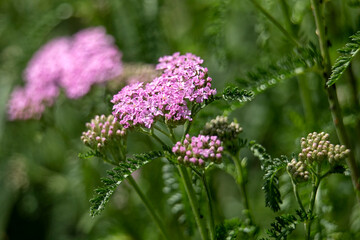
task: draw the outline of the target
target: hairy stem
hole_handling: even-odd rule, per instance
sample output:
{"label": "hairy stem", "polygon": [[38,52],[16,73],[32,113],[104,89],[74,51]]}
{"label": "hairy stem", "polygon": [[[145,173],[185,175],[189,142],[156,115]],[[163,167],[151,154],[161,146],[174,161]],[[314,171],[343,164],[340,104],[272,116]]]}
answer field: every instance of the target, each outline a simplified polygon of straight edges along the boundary
{"label": "hairy stem", "polygon": [[311,195],[309,208],[310,218],[307,220],[306,225],[306,238],[307,240],[311,240],[311,229],[312,219],[314,215],[313,213],[314,209],[315,201],[317,192],[320,182],[320,178],[317,176],[316,175],[315,181],[312,186],[312,191]]}
{"label": "hairy stem", "polygon": [[299,46],[301,45],[296,38],[295,38],[284,28],[280,22],[279,22],[269,13],[255,0],[250,0],[258,10],[264,14],[281,32],[291,41],[294,45]]}
{"label": "hairy stem", "polygon": [[204,187],[206,191],[206,193],[208,200],[208,209],[210,217],[209,220],[209,226],[210,238],[211,240],[215,240],[215,228],[214,219],[212,203],[212,199],[210,189],[208,184],[206,178],[205,172],[204,172],[201,177]]}
{"label": "hairy stem", "polygon": [[154,220],[157,226],[165,239],[169,240],[171,239],[166,230],[165,231],[165,226],[163,223],[163,222],[156,212],[152,205],[151,205],[149,201],[138,185],[131,175],[127,178],[132,187],[133,187],[144,204],[152,217]]}
{"label": "hairy stem", "polygon": [[237,177],[236,181],[239,187],[243,198],[243,202],[245,210],[246,215],[250,222],[250,224],[253,224],[253,220],[251,214],[248,197],[246,186],[246,180],[244,176],[244,170],[241,163],[237,153],[236,156],[232,155],[231,156],[234,162],[236,170]]}
{"label": "hairy stem", "polygon": [[[324,2],[320,0],[310,0],[312,7],[316,25],[318,37],[322,59],[323,65],[322,67],[323,73],[322,77],[325,83],[329,77],[331,73],[331,64],[329,52],[328,47],[328,41],[326,35],[326,27],[322,10],[321,9],[321,4]],[[346,145],[346,147],[352,149],[352,145],[350,140],[347,134],[344,124],[341,110],[337,96],[335,83],[331,86],[326,88],[328,99],[333,120],[339,140],[340,140],[341,144]],[[355,158],[354,151],[351,151],[348,158],[346,160],[351,172],[352,181],[357,197],[360,202],[360,185],[359,181],[360,177],[358,169]]]}
{"label": "hairy stem", "polygon": [[206,228],[204,223],[203,218],[200,214],[200,211],[193,186],[187,170],[184,166],[178,166],[178,168],[181,178],[182,178],[186,193],[189,200],[190,205],[195,218],[195,221],[198,227],[200,234],[202,240],[209,240]]}

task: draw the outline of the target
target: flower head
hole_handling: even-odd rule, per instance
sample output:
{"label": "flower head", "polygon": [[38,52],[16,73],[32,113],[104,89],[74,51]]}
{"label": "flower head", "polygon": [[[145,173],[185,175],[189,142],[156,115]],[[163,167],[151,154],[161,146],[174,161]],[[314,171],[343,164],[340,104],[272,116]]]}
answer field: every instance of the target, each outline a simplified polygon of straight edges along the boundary
{"label": "flower head", "polygon": [[51,85],[44,87],[34,85],[30,85],[23,88],[16,87],[11,94],[10,99],[8,103],[8,116],[9,120],[14,120],[18,119],[20,120],[35,119],[39,119],[46,107],[53,105],[54,102],[58,95],[59,91],[57,87]]}
{"label": "flower head", "polygon": [[162,117],[166,122],[174,124],[182,123],[186,120],[192,121],[191,115],[192,113],[189,107],[189,103],[201,103],[206,99],[215,94],[217,90],[211,89],[211,79],[207,75],[207,69],[201,66],[202,60],[191,54],[182,55],[176,53],[172,56],[166,56],[160,59],[157,68],[163,71],[162,75],[156,78],[151,82],[145,84],[136,83],[124,88],[117,94],[113,98],[111,102],[114,104],[113,113],[116,117],[126,128],[139,125],[151,128],[153,122]]}
{"label": "flower head", "polygon": [[330,164],[334,164],[341,163],[348,155],[350,151],[343,145],[337,145],[331,144],[328,140],[330,134],[322,132],[320,133],[314,132],[308,134],[307,138],[301,138],[301,146],[302,150],[299,154],[299,161],[306,161],[310,163],[315,162],[319,163],[325,159],[327,159]]}
{"label": "flower head", "polygon": [[86,94],[90,89],[93,84],[104,82],[120,74],[122,70],[121,58],[121,54],[115,46],[112,37],[106,34],[102,27],[96,27],[83,30],[76,34],[71,38],[64,37],[55,39],[46,44],[35,53],[24,72],[24,77],[26,84],[24,88],[16,88],[9,101],[8,108],[9,120],[22,119],[40,118],[45,108],[52,105],[55,101],[61,87],[63,87],[68,98],[79,98]]}
{"label": "flower head", "polygon": [[122,72],[121,54],[115,46],[113,38],[105,33],[105,29],[101,27],[97,27],[83,30],[74,35],[72,39],[71,46],[65,54],[62,64],[63,73],[60,80],[60,85],[65,89],[66,95],[70,98],[78,98],[84,96],[90,89],[92,85],[104,82],[117,76]]}
{"label": "flower head", "polygon": [[91,120],[91,122],[86,124],[88,130],[82,133],[81,139],[84,144],[88,146],[94,150],[102,151],[107,145],[120,140],[125,137],[126,133],[125,129],[115,120],[113,115],[106,116],[102,115],[100,116],[96,115],[94,119]]}
{"label": "flower head", "polygon": [[288,162],[287,168],[289,172],[297,182],[303,182],[309,180],[309,172],[308,172],[306,167],[306,163],[305,163],[301,161],[296,161],[297,160],[293,159],[292,160],[289,164]]}
{"label": "flower head", "polygon": [[221,141],[227,141],[227,140],[231,141],[237,138],[238,136],[242,131],[242,129],[238,123],[234,122],[229,123],[227,117],[221,116],[217,116],[216,118],[207,123],[206,124],[204,128],[201,132],[201,134],[206,135],[213,135],[218,136]]}
{"label": "flower head", "polygon": [[196,137],[191,137],[187,134],[183,142],[177,142],[172,149],[173,153],[178,156],[178,160],[180,164],[188,165],[192,165],[200,167],[205,167],[206,163],[208,162],[221,163],[222,157],[223,148],[220,141],[217,136],[211,136],[199,135]]}

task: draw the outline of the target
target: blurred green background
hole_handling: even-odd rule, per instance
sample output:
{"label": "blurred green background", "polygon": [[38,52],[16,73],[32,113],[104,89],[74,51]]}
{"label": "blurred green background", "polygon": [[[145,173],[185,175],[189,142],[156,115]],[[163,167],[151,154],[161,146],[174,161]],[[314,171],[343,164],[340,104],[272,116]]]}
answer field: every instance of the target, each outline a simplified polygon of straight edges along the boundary
{"label": "blurred green background", "polygon": [[[0,239],[8,240],[29,239],[65,240],[96,239],[110,240],[129,239],[160,239],[160,235],[140,201],[127,184],[122,184],[101,216],[93,218],[89,217],[89,198],[109,167],[97,159],[82,160],[77,157],[77,153],[86,151],[80,140],[81,133],[85,130],[85,124],[96,114],[109,114],[112,110],[108,99],[120,89],[100,87],[94,87],[88,95],[78,100],[69,100],[62,94],[53,107],[46,110],[41,120],[8,122],[6,114],[7,101],[13,88],[18,85],[23,85],[22,73],[32,55],[45,43],[55,37],[73,34],[82,29],[93,26],[102,26],[114,37],[126,63],[156,64],[158,58],[178,51],[182,53],[190,52],[202,58],[219,93],[230,83],[244,87],[237,80],[256,68],[265,67],[288,54],[293,47],[275,26],[262,15],[249,0],[240,1],[230,0],[64,0],[0,0]],[[299,151],[299,139],[311,131],[326,131],[330,133],[333,142],[338,142],[329,111],[326,95],[320,78],[312,73],[300,76],[311,92],[312,118],[305,115],[297,80],[290,79],[259,95],[251,102],[242,107],[229,111],[230,117],[236,117],[244,130],[243,137],[255,140],[264,145],[272,156],[290,155]],[[333,239],[353,239],[360,230],[360,211],[356,208],[350,176],[330,176],[320,193],[322,203],[319,209],[324,218],[321,224]],[[338,56],[336,50],[344,45],[350,36],[360,28],[360,9],[356,1],[331,0],[326,3],[332,61]],[[280,1],[257,0],[286,28],[292,29],[301,41],[317,43],[314,23],[309,1],[286,0],[288,9],[283,9]],[[146,166],[138,173],[137,180],[152,202],[161,212],[175,239],[189,239],[185,229],[177,223],[162,191],[164,184],[161,174],[162,162],[156,161]],[[241,216],[241,196],[232,178],[224,172],[212,171],[211,185],[216,205],[217,220]],[[276,214],[264,206],[264,198],[262,190],[262,175],[258,160],[245,150],[242,155],[248,157],[250,202],[255,220],[260,225],[262,237]],[[348,93],[351,89],[346,75],[338,84],[339,99],[343,108],[345,122],[354,142],[359,143],[359,137],[356,133],[356,120],[359,116]],[[129,141],[129,153],[142,152],[159,147],[143,135],[131,133]],[[224,111],[215,105],[206,108],[200,118],[195,121],[193,134],[210,119]],[[294,200],[289,189],[288,178],[283,178],[284,209],[295,209]],[[290,239],[302,239],[302,226],[300,225]],[[357,57],[352,65],[356,76],[360,76],[359,61]],[[285,11],[290,15],[291,25],[286,19]]]}

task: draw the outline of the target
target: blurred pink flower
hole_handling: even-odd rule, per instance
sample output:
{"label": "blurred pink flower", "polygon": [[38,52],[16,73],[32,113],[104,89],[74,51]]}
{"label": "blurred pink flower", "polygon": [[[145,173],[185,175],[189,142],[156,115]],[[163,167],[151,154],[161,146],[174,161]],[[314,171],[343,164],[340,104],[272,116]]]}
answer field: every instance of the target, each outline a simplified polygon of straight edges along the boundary
{"label": "blurred pink flower", "polygon": [[38,119],[47,106],[51,106],[58,95],[60,87],[64,88],[66,96],[73,99],[79,98],[88,93],[92,85],[105,82],[121,74],[122,70],[121,53],[114,44],[114,40],[111,36],[107,35],[103,27],[95,27],[80,31],[72,37],[64,37],[55,39],[46,44],[35,53],[24,72],[24,77],[26,84],[24,88],[16,88],[11,96],[8,105],[8,114],[10,120],[20,119],[24,120],[33,118]]}

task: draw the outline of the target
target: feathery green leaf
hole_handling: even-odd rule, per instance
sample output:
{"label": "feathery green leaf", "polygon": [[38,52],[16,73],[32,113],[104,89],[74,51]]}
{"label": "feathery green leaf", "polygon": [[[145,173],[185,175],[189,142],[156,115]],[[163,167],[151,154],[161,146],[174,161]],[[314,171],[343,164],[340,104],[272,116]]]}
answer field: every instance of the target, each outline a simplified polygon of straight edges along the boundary
{"label": "feathery green leaf", "polygon": [[96,196],[90,200],[91,205],[90,212],[90,216],[95,216],[101,213],[104,208],[106,204],[117,187],[129,176],[134,172],[151,161],[161,157],[165,154],[160,151],[153,151],[145,154],[137,154],[123,162],[120,162],[118,167],[108,171],[108,177],[101,180],[104,185],[103,187],[95,190]]}
{"label": "feathery green leaf", "polygon": [[288,214],[284,214],[286,215],[282,215],[275,218],[275,222],[271,224],[272,228],[267,230],[268,235],[272,238],[276,239],[277,240],[285,240],[292,231],[294,231],[298,222],[296,217],[294,215]]}
{"label": "feathery green leaf", "polygon": [[328,87],[332,85],[338,81],[341,77],[345,71],[356,54],[359,52],[360,48],[360,31],[357,32],[357,33],[351,36],[350,37],[351,41],[348,43],[342,48],[337,51],[343,55],[339,57],[338,57],[335,63],[332,68],[332,72],[330,77],[326,84],[327,84]]}
{"label": "feathery green leaf", "polygon": [[293,52],[287,56],[270,65],[265,68],[261,67],[252,72],[249,72],[246,77],[237,79],[240,84],[245,84],[247,89],[257,94],[262,92],[286,79],[302,74],[320,63],[321,55],[313,44],[309,44],[307,47],[295,48]]}
{"label": "feathery green leaf", "polygon": [[251,101],[254,97],[254,93],[251,91],[245,89],[241,89],[238,87],[227,86],[223,92],[222,94],[222,98],[226,101],[237,101],[241,103]]}
{"label": "feathery green leaf", "polygon": [[263,177],[264,183],[262,188],[265,193],[265,205],[271,208],[275,212],[280,211],[280,204],[282,203],[280,190],[279,189],[279,182],[278,175],[281,170],[287,167],[288,160],[286,156],[281,156],[281,158],[276,158],[272,159],[270,155],[266,153],[265,148],[259,144],[252,141],[250,144],[250,149],[256,157],[260,159],[261,163],[261,167],[264,172],[265,173]]}
{"label": "feathery green leaf", "polygon": [[103,157],[101,153],[97,151],[91,150],[85,153],[80,153],[79,152],[78,157],[84,160],[92,157]]}

